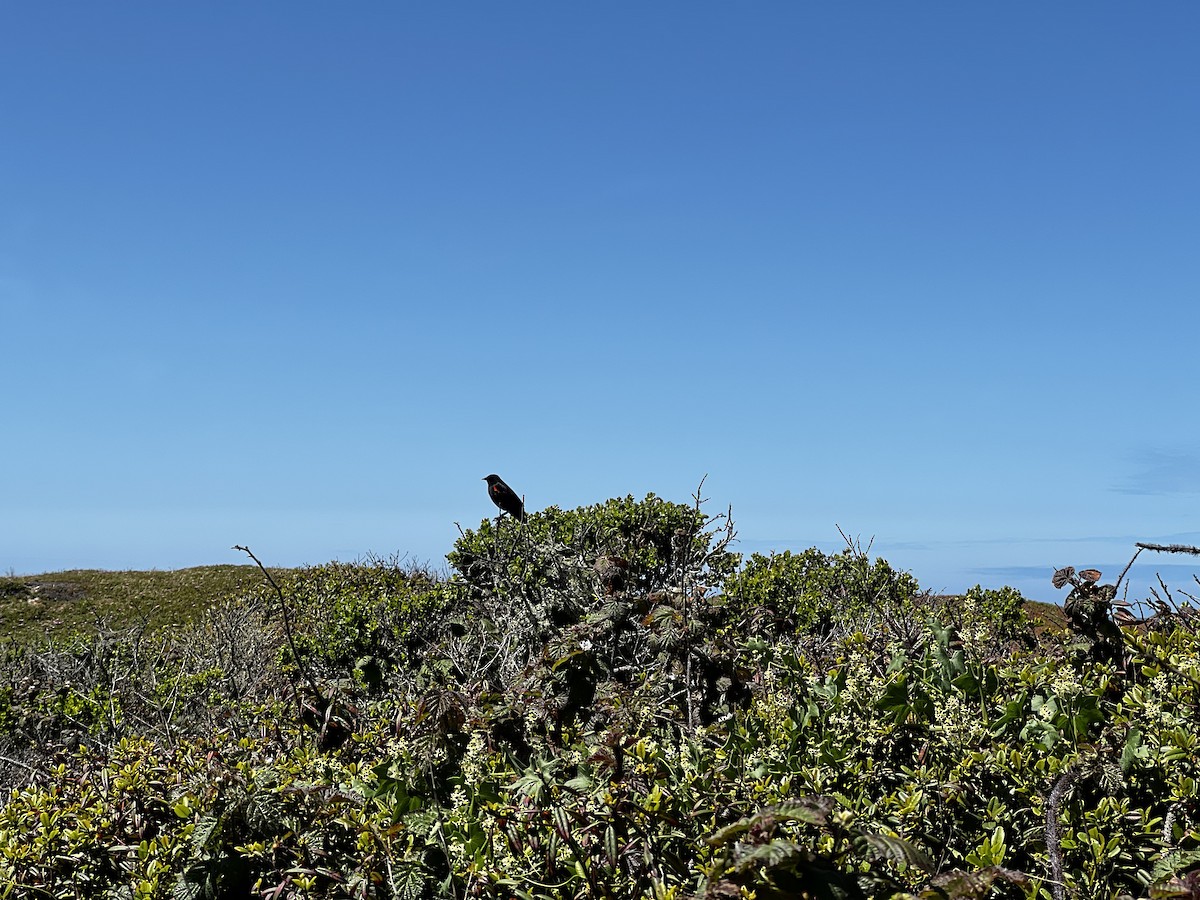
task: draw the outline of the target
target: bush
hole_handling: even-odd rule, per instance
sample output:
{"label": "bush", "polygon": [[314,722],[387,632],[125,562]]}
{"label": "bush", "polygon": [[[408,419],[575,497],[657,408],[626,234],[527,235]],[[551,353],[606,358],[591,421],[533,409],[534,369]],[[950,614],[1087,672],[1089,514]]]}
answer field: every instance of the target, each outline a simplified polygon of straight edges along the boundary
{"label": "bush", "polygon": [[1014,588],[1007,586],[996,589],[985,589],[978,584],[968,590],[961,599],[946,606],[959,630],[973,629],[1002,641],[1020,640],[1028,635],[1029,619],[1025,611],[1026,599]]}
{"label": "bush", "polygon": [[883,558],[872,563],[866,555],[852,546],[837,554],[826,554],[814,547],[797,555],[788,551],[767,556],[754,553],[744,567],[727,580],[725,590],[731,621],[742,624],[747,633],[777,636],[827,632],[836,625],[845,628],[863,628],[883,614],[909,611],[919,585],[909,574],[895,571]]}
{"label": "bush", "polygon": [[378,691],[385,677],[399,677],[418,662],[454,595],[454,589],[425,568],[401,565],[399,561],[372,558],[356,563],[333,562],[297,570],[282,586],[287,600],[298,614],[296,648],[305,661],[313,662],[329,673],[354,673],[359,681]]}
{"label": "bush", "polygon": [[1121,632],[1122,665],[1072,652],[1072,635],[1012,646],[1028,633],[1017,591],[977,587],[955,600],[920,595],[915,579],[859,552],[755,555],[738,571],[730,527],[652,496],[480,525],[455,543],[450,579],[380,561],[310,567],[284,581],[299,656],[287,648],[274,595],[243,597],[218,606],[182,632],[107,629],[72,645],[0,645],[0,762],[14,787],[0,810],[0,897],[209,898],[260,895],[281,898],[518,897],[541,900],[594,897],[711,900],[741,896],[976,900],[1195,896],[1200,847],[1200,642],[1188,616]]}
{"label": "bush", "polygon": [[447,557],[457,576],[477,596],[487,596],[517,588],[564,589],[572,577],[592,567],[599,558],[620,559],[628,571],[622,587],[632,593],[650,593],[680,586],[684,576],[701,579],[716,587],[736,566],[739,558],[722,547],[713,548],[714,534],[706,517],[697,507],[673,503],[650,494],[640,502],[629,496],[569,511],[551,507],[530,515],[523,525],[508,518],[484,520],[476,531],[466,530]]}
{"label": "bush", "polygon": [[553,507],[530,515],[524,524],[505,517],[496,524],[485,520],[476,531],[466,531],[447,557],[456,573],[451,581],[462,588],[463,609],[457,620],[459,638],[447,642],[444,653],[454,680],[508,696],[513,714],[527,720],[518,742],[524,744],[541,734],[589,724],[594,727],[628,714],[623,698],[630,689],[643,689],[692,723],[721,715],[744,689],[734,671],[735,656],[711,625],[721,609],[717,589],[739,561],[727,548],[733,537],[731,524],[708,520],[698,508],[668,502],[651,494],[639,502],[630,497],[566,512]]}

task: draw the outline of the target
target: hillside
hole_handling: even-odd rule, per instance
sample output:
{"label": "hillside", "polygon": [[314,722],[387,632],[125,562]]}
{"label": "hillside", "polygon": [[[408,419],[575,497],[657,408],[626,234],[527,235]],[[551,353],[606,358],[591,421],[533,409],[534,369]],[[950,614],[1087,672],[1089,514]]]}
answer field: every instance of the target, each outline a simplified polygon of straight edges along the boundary
{"label": "hillside", "polygon": [[64,635],[83,630],[94,630],[99,622],[122,623],[145,622],[153,627],[193,620],[206,609],[223,600],[252,590],[262,582],[263,575],[254,565],[218,565],[174,570],[126,571],[75,570],[28,576],[0,578],[0,632],[19,638]]}
{"label": "hillside", "polygon": [[[172,570],[73,570],[22,576],[0,577],[0,633],[23,642],[43,638],[53,639],[96,630],[101,624],[144,623],[153,629],[194,621],[206,611],[224,601],[263,588],[264,578],[260,569],[252,564],[203,566]],[[1064,623],[1061,607],[1038,601],[1025,601],[1024,607],[1031,621],[1035,619],[1061,627]],[[271,567],[271,573],[282,580],[297,576],[299,570]],[[937,598],[942,602],[954,602],[954,595]]]}

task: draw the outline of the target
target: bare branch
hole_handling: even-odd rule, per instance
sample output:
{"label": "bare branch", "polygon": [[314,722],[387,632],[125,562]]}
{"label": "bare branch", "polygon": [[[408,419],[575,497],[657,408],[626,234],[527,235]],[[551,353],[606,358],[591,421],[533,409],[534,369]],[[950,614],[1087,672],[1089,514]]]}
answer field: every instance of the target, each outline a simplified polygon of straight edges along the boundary
{"label": "bare branch", "polygon": [[244,552],[256,563],[279,598],[284,628],[289,647],[300,671],[317,699],[324,705],[328,702],[295,646],[287,604],[283,591],[265,566],[248,547],[241,545],[234,545],[233,549]]}
{"label": "bare branch", "polygon": [[42,774],[40,769],[37,768],[21,761],[7,756],[0,756],[0,761],[8,764],[22,768],[36,775]]}
{"label": "bare branch", "polygon": [[1146,549],[1140,544],[1136,544],[1137,548],[1138,548],[1116,581],[1113,587],[1119,587],[1122,581],[1136,560],[1142,549]]}
{"label": "bare branch", "polygon": [[1182,553],[1200,556],[1200,547],[1177,544],[1158,544],[1142,542],[1138,542],[1134,545],[1140,549],[1146,549],[1159,552],[1178,553]]}
{"label": "bare branch", "polygon": [[1057,780],[1049,796],[1046,806],[1046,842],[1051,872],[1049,879],[1055,900],[1064,900],[1065,894],[1063,863],[1058,822],[1059,811],[1063,795],[1077,781],[1079,773],[1076,766],[1072,765]]}

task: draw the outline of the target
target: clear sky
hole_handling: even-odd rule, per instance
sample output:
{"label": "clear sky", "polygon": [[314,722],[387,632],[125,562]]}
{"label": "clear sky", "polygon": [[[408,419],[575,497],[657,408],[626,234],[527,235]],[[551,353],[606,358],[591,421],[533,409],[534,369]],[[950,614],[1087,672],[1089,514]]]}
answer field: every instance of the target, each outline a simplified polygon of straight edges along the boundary
{"label": "clear sky", "polygon": [[[1114,577],[1140,540],[1200,543],[1200,367],[1200,6],[1190,2],[846,3],[7,3],[0,5],[0,359],[3,405],[0,571],[160,568],[245,561],[230,545],[248,543],[267,564],[294,565],[396,553],[440,566],[458,531],[493,513],[481,476],[497,471],[536,509],[649,493],[686,502],[702,477],[712,513],[732,505],[744,552],[840,546],[838,526],[937,591],[1012,584],[1034,599],[1062,599],[1048,584],[1055,565],[1096,566]],[[1143,556],[1134,571],[1188,587],[1187,559]]]}

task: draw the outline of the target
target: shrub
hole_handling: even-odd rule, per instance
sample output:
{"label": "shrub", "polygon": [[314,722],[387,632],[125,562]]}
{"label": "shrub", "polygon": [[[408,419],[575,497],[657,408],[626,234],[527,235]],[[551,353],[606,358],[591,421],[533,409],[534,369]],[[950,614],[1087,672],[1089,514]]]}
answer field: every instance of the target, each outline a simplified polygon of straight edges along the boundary
{"label": "shrub", "polygon": [[1028,634],[1029,619],[1025,611],[1026,599],[1014,588],[1007,586],[996,589],[986,589],[978,584],[968,590],[962,598],[945,606],[959,630],[973,629],[1000,641],[1023,640]]}
{"label": "shrub", "polygon": [[[733,654],[712,626],[721,606],[715,591],[739,561],[727,548],[733,536],[731,524],[707,519],[697,507],[671,503],[650,494],[640,503],[629,497],[571,511],[553,508],[529,515],[525,524],[502,518],[497,525],[485,520],[477,531],[465,531],[448,556],[463,602],[456,635],[444,647],[455,680],[505,694],[515,703],[514,714],[528,719],[540,731],[559,733],[562,728],[610,721],[625,716],[624,692],[643,687],[692,724],[721,714],[743,689],[735,675]],[[520,742],[534,738],[525,728]]]}
{"label": "shrub", "polygon": [[629,496],[569,511],[552,507],[530,515],[523,526],[510,519],[484,520],[476,531],[465,531],[447,557],[458,578],[477,596],[491,595],[514,588],[565,588],[574,576],[593,567],[597,559],[609,557],[623,561],[628,571],[623,588],[632,593],[650,593],[680,586],[683,577],[703,578],[709,587],[716,586],[738,565],[737,555],[713,544],[715,536],[706,517],[698,507],[669,502],[649,493],[641,502]]}
{"label": "shrub", "polygon": [[[1191,896],[1200,866],[1200,638],[1183,617],[1122,633],[1122,665],[1072,652],[1070,635],[1012,649],[1024,632],[1019,593],[977,587],[955,602],[919,595],[914,578],[858,551],[753,556],[739,572],[728,528],[654,496],[479,526],[455,543],[449,580],[379,561],[311,567],[286,581],[301,660],[284,653],[275,598],[239,598],[179,632],[108,629],[73,645],[0,646],[0,727],[25,746],[0,750],[0,760],[23,778],[0,808],[0,900],[22,897],[279,898],[520,897],[541,900],[593,897],[716,900],[735,896],[982,900]],[[300,686],[286,676],[299,660],[311,666]]]}
{"label": "shrub", "polygon": [[376,691],[382,687],[384,677],[404,672],[420,661],[425,646],[452,599],[455,589],[427,570],[414,566],[403,566],[398,560],[370,558],[358,563],[333,562],[298,570],[282,585],[286,600],[298,613],[296,648],[306,660],[314,661],[331,674],[356,673],[357,679]]}
{"label": "shrub", "polygon": [[792,635],[827,632],[836,625],[848,628],[865,627],[870,620],[886,613],[898,613],[908,610],[918,590],[917,582],[907,573],[897,572],[882,558],[872,563],[866,555],[852,546],[840,553],[827,555],[815,547],[796,555],[788,551],[767,556],[755,553],[742,569],[728,579],[725,588],[727,606],[732,620],[751,634]]}

